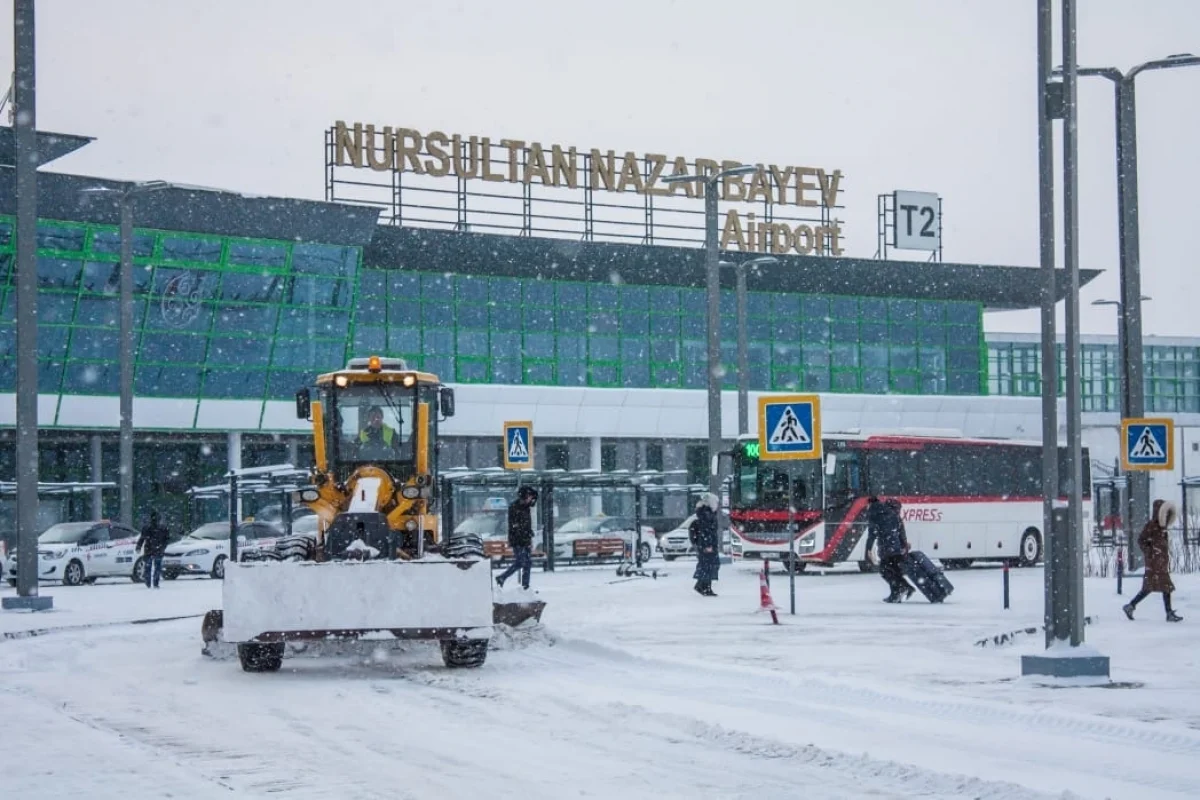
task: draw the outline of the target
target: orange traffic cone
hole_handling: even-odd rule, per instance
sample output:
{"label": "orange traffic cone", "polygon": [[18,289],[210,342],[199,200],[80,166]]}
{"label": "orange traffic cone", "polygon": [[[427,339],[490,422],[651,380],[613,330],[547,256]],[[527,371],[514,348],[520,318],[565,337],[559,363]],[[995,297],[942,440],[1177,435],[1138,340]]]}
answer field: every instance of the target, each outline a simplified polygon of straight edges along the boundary
{"label": "orange traffic cone", "polygon": [[760,575],[760,608],[769,612],[771,616],[773,624],[778,624],[777,610],[774,604],[770,593],[769,580],[767,571],[768,565],[765,560]]}

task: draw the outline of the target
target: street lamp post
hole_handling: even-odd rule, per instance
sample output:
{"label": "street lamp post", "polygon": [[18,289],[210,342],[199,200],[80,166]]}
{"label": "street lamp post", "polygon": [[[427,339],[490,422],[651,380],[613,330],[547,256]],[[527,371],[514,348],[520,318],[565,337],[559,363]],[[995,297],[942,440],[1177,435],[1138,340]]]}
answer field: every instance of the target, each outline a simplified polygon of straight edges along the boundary
{"label": "street lamp post", "polygon": [[772,256],[762,256],[737,263],[721,261],[719,266],[735,268],[736,275],[738,387],[738,436],[748,434],[748,368],[747,301],[747,269],[779,263],[779,259]]}
{"label": "street lamp post", "polygon": [[[1122,301],[1098,299],[1091,303],[1095,306],[1115,306],[1117,313],[1117,336],[1119,391],[1119,414],[1123,419],[1131,417],[1129,388],[1130,382],[1127,368],[1129,361],[1127,346],[1127,339],[1124,332],[1125,324],[1125,307]],[[1126,493],[1126,506],[1122,510],[1122,517],[1126,519],[1123,526],[1128,538],[1136,522],[1127,515],[1132,511],[1131,490],[1127,474]],[[1140,295],[1140,302],[1151,300],[1148,296]],[[1128,550],[1132,558],[1133,548],[1131,544]],[[1129,566],[1133,569],[1133,561]]]}
{"label": "street lamp post", "polygon": [[[721,407],[722,371],[721,367],[719,294],[720,290],[718,228],[718,188],[723,178],[745,175],[757,172],[759,168],[753,165],[742,165],[710,174],[690,175],[686,174],[669,176],[663,179],[667,184],[684,183],[698,183],[703,185],[705,200],[705,248],[707,311],[707,328],[708,452],[709,464],[713,466],[721,447],[722,436]],[[716,470],[710,467],[708,490],[716,495],[720,489],[720,480]]]}
{"label": "street lamp post", "polygon": [[90,187],[81,191],[88,193],[114,193],[119,195],[121,244],[119,286],[119,352],[120,374],[119,397],[119,520],[126,525],[133,525],[133,421],[134,340],[133,321],[133,201],[138,195],[170,188],[170,184],[162,180],[131,184],[123,188],[102,187]]}
{"label": "street lamp post", "polygon": [[17,596],[0,598],[0,608],[42,611],[53,607],[52,596],[39,596],[37,541],[38,461],[37,269],[36,251],[38,147],[36,125],[35,0],[16,0],[13,6],[14,53],[13,122],[15,143],[16,241],[15,279],[17,368],[15,415],[16,419],[15,446],[17,581]]}
{"label": "street lamp post", "polygon": [[[1079,76],[1102,76],[1113,83],[1115,92],[1119,246],[1120,304],[1125,313],[1120,313],[1119,322],[1123,344],[1123,372],[1126,377],[1128,401],[1122,416],[1141,417],[1146,413],[1143,368],[1142,316],[1138,299],[1141,295],[1139,218],[1137,171],[1135,80],[1141,72],[1200,65],[1200,56],[1184,52],[1140,64],[1123,73],[1114,67],[1078,69]],[[1131,525],[1149,517],[1149,476],[1142,471],[1130,474],[1127,513]],[[1140,555],[1136,547],[1131,547],[1129,569],[1138,568]]]}

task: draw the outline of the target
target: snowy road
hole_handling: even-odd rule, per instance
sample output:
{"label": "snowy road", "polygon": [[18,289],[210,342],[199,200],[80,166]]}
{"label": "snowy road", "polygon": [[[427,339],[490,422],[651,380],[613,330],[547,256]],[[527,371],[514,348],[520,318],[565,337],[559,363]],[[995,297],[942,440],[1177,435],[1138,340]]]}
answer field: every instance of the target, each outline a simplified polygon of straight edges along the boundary
{"label": "snowy road", "polygon": [[[947,605],[882,606],[878,577],[856,575],[803,576],[797,582],[801,614],[775,629],[756,613],[757,575],[726,568],[717,599],[698,598],[687,590],[686,563],[663,580],[614,583],[610,571],[535,576],[549,605],[545,631],[501,642],[481,671],[450,673],[430,646],[321,659],[294,657],[279,675],[245,675],[234,662],[200,657],[197,619],[131,626],[129,619],[201,612],[219,599],[219,584],[178,581],[153,594],[129,584],[52,590],[62,611],[36,617],[0,617],[0,632],[66,626],[38,637],[0,640],[0,719],[7,730],[0,788],[7,796],[38,798],[83,792],[90,797],[528,797],[882,797],[991,798],[1082,797],[1179,798],[1200,796],[1200,689],[1195,688],[1197,636],[1185,625],[1167,626],[1148,602],[1135,625],[1120,618],[1110,582],[1089,584],[1089,611],[1101,617],[1088,640],[1114,658],[1114,679],[1140,684],[1134,689],[1049,689],[1016,681],[1019,652],[1037,648],[1036,636],[1010,647],[975,647],[976,638],[1038,622],[1041,571],[1014,572],[1014,609],[1000,610],[996,570],[951,573],[959,589]],[[1182,610],[1199,585],[1184,578],[1179,595]],[[786,607],[786,579],[775,577],[772,588]]]}

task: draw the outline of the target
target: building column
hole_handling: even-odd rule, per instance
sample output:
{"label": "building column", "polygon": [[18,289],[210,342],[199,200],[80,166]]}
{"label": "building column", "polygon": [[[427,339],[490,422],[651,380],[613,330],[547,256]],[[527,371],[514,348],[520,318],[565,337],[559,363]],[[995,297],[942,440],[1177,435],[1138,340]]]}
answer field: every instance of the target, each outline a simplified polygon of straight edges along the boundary
{"label": "building column", "polygon": [[[590,437],[590,457],[589,468],[598,472],[602,470],[602,441],[601,437]],[[603,497],[599,494],[592,494],[589,501],[590,515],[597,515],[603,512]]]}
{"label": "building column", "polygon": [[[242,433],[232,431],[227,434],[227,469],[230,471],[241,469],[242,465]],[[239,523],[243,516],[242,501],[240,496],[236,499],[237,519]]]}
{"label": "building column", "polygon": [[[90,458],[91,462],[90,473],[90,481],[95,482],[102,482],[102,446],[100,434],[91,434],[90,439]],[[103,490],[95,487],[92,491],[92,512],[91,517],[95,520],[102,519],[104,515],[103,508]]]}

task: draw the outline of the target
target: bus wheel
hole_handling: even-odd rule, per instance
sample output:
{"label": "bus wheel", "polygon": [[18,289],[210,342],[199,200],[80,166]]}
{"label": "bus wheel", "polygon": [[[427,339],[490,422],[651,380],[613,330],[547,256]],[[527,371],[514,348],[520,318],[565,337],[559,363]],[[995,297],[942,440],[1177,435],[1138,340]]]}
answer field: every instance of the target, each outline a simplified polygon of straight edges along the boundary
{"label": "bus wheel", "polygon": [[1019,552],[1018,565],[1022,567],[1030,567],[1035,566],[1040,559],[1042,554],[1042,545],[1040,535],[1037,530],[1031,528],[1025,531],[1021,539]]}
{"label": "bus wheel", "polygon": [[876,571],[876,566],[869,561],[863,560],[858,562],[858,567],[860,571],[864,573],[868,573]]}

